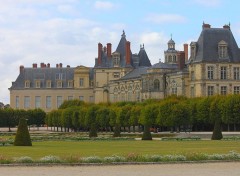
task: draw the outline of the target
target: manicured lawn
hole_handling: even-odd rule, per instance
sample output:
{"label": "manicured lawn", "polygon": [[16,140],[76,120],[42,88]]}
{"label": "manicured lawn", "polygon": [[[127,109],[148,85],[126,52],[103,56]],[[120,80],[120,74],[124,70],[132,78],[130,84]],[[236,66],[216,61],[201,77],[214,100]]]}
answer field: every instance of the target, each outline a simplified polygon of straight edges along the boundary
{"label": "manicured lawn", "polygon": [[55,155],[61,157],[70,157],[93,156],[97,156],[104,157],[102,156],[121,155],[126,155],[130,153],[140,154],[143,155],[147,154],[151,155],[156,154],[182,154],[201,153],[205,153],[209,154],[218,153],[218,154],[227,153],[230,151],[235,151],[240,153],[240,141],[81,141],[77,142],[69,141],[45,141],[43,142],[34,142],[32,147],[3,146],[0,146],[0,156],[8,157],[12,158],[13,157],[28,156],[34,159],[38,159],[44,156],[51,155]]}

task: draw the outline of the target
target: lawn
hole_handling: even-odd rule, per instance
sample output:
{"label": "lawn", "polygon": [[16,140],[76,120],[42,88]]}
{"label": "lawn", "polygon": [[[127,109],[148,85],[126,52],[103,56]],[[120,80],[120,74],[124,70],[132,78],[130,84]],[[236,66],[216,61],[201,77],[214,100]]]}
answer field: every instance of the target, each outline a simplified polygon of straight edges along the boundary
{"label": "lawn", "polygon": [[0,146],[0,156],[9,157],[11,158],[14,157],[28,156],[34,159],[38,159],[44,156],[51,155],[62,157],[68,157],[99,156],[101,157],[115,155],[126,155],[132,153],[144,155],[146,154],[150,155],[157,154],[180,154],[203,153],[212,154],[219,153],[217,154],[227,153],[230,151],[235,151],[240,153],[240,141],[44,141],[42,142],[33,142],[33,147],[5,146]]}

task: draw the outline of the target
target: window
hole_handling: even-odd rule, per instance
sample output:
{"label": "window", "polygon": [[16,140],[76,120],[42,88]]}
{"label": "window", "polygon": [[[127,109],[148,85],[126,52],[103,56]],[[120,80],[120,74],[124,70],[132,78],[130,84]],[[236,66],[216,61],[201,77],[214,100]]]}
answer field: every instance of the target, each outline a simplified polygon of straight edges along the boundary
{"label": "window", "polygon": [[140,91],[138,89],[136,92],[136,99],[139,103],[140,99]]}
{"label": "window", "polygon": [[113,59],[113,63],[114,67],[118,67],[120,64],[120,55],[114,55]]}
{"label": "window", "polygon": [[51,88],[51,80],[48,80],[46,83],[46,87],[49,88]]}
{"label": "window", "polygon": [[159,91],[160,87],[160,83],[158,79],[155,79],[154,82],[154,89],[155,91]]}
{"label": "window", "polygon": [[73,96],[68,96],[68,100],[73,100]]}
{"label": "window", "polygon": [[35,99],[35,108],[40,108],[41,106],[41,97],[40,96],[36,96]]}
{"label": "window", "polygon": [[235,67],[233,68],[234,76],[234,80],[240,80],[240,76],[239,71],[240,70],[239,67]]}
{"label": "window", "polygon": [[207,68],[207,72],[208,76],[207,74],[208,78],[209,79],[213,79],[213,76],[214,70],[213,66],[208,66]]}
{"label": "window", "polygon": [[221,69],[221,78],[219,79],[228,79],[226,78],[227,76],[227,68],[225,67],[221,67],[220,71]]}
{"label": "window", "polygon": [[46,108],[51,108],[51,96],[47,96],[46,99]]}
{"label": "window", "polygon": [[207,91],[208,95],[208,96],[212,96],[214,93],[214,86],[210,86],[206,87],[209,89]]}
{"label": "window", "polygon": [[68,82],[68,88],[72,88],[73,86],[73,82],[74,81],[70,80]]}
{"label": "window", "polygon": [[84,101],[84,96],[79,96],[79,100],[82,101]]}
{"label": "window", "polygon": [[168,58],[168,62],[172,62],[172,57],[171,54]]}
{"label": "window", "polygon": [[173,58],[173,62],[176,62],[176,56],[174,54]]}
{"label": "window", "polygon": [[196,57],[196,42],[192,42],[190,45],[190,52],[191,56],[189,57],[194,58]]}
{"label": "window", "polygon": [[15,102],[17,110],[19,107],[19,96],[16,96],[16,97],[15,101],[17,102]]}
{"label": "window", "polygon": [[62,81],[58,80],[60,81],[57,81],[57,88],[62,88]]}
{"label": "window", "polygon": [[240,86],[234,86],[234,94],[239,94],[240,92]]}
{"label": "window", "polygon": [[191,71],[191,81],[194,81],[195,80],[195,76],[194,71]]}
{"label": "window", "polygon": [[172,94],[177,95],[177,87],[173,87],[172,90]]}
{"label": "window", "polygon": [[79,87],[83,87],[84,85],[84,78],[80,78],[79,81]]}
{"label": "window", "polygon": [[119,78],[120,77],[120,73],[118,72],[114,72],[113,75],[114,78]]}
{"label": "window", "polygon": [[25,88],[30,88],[30,81],[28,80],[26,81],[25,82]]}
{"label": "window", "polygon": [[57,96],[57,108],[59,108],[62,103],[62,96]]}
{"label": "window", "polygon": [[30,97],[29,96],[25,96],[24,99],[24,108],[30,108]]}
{"label": "window", "polygon": [[89,102],[92,103],[94,102],[94,97],[93,96],[89,96]]}
{"label": "window", "polygon": [[226,42],[222,40],[222,42],[221,40],[218,44],[218,50],[219,58],[224,58],[228,57],[227,43]]}
{"label": "window", "polygon": [[40,80],[36,80],[35,83],[35,88],[40,88],[41,84]]}
{"label": "window", "polygon": [[56,73],[55,78],[57,80],[64,80],[66,77],[64,73]]}
{"label": "window", "polygon": [[220,92],[221,90],[220,94],[222,95],[226,95],[227,93],[227,87],[225,86],[221,86],[221,88]]}
{"label": "window", "polygon": [[195,91],[194,87],[191,87],[191,96],[192,98],[195,97]]}

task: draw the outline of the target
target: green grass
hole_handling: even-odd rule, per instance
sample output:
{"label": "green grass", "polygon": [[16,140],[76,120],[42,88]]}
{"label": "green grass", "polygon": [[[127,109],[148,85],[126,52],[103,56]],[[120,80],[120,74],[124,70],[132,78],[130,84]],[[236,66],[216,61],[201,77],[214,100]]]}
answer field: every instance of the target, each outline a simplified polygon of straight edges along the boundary
{"label": "green grass", "polygon": [[0,156],[8,157],[10,158],[15,157],[28,156],[34,159],[38,159],[45,156],[49,155],[53,155],[58,156],[63,158],[72,156],[76,157],[95,156],[99,156],[101,157],[115,155],[126,155],[132,153],[143,155],[165,154],[183,154],[200,153],[213,154],[217,153],[220,154],[227,153],[230,151],[235,151],[240,153],[240,141],[82,141],[78,142],[68,141],[46,141],[42,142],[34,142],[32,147],[8,146],[0,146]]}

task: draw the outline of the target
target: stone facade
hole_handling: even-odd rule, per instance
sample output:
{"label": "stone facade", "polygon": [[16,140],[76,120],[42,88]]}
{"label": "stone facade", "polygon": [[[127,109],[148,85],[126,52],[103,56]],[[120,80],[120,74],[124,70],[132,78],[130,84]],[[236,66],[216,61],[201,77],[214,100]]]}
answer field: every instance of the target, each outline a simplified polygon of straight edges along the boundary
{"label": "stone facade", "polygon": [[32,68],[24,68],[24,66],[20,66],[20,74],[9,90],[10,90],[10,104],[12,108],[30,109],[31,108],[41,108],[48,112],[59,107],[64,100],[79,99],[84,101],[97,103],[104,102],[135,101],[142,101],[148,99],[162,99],[167,96],[174,94],[180,96],[195,97],[208,96],[218,94],[226,95],[240,93],[240,51],[234,38],[229,26],[225,25],[221,28],[213,28],[208,24],[203,24],[201,33],[197,42],[190,42],[190,57],[188,57],[188,45],[184,44],[182,52],[175,49],[175,43],[171,38],[167,44],[167,49],[164,53],[165,57],[165,62],[160,62],[152,65],[147,55],[144,44],[140,46],[140,50],[138,54],[132,54],[130,42],[126,40],[126,36],[124,30],[116,50],[112,53],[112,46],[110,42],[104,47],[100,42],[98,45],[98,56],[95,60],[95,66],[92,68],[83,66],[79,66],[74,68],[67,67],[63,69],[62,64],[57,64],[55,68],[51,68],[49,64],[41,63],[40,68],[34,63]]}

